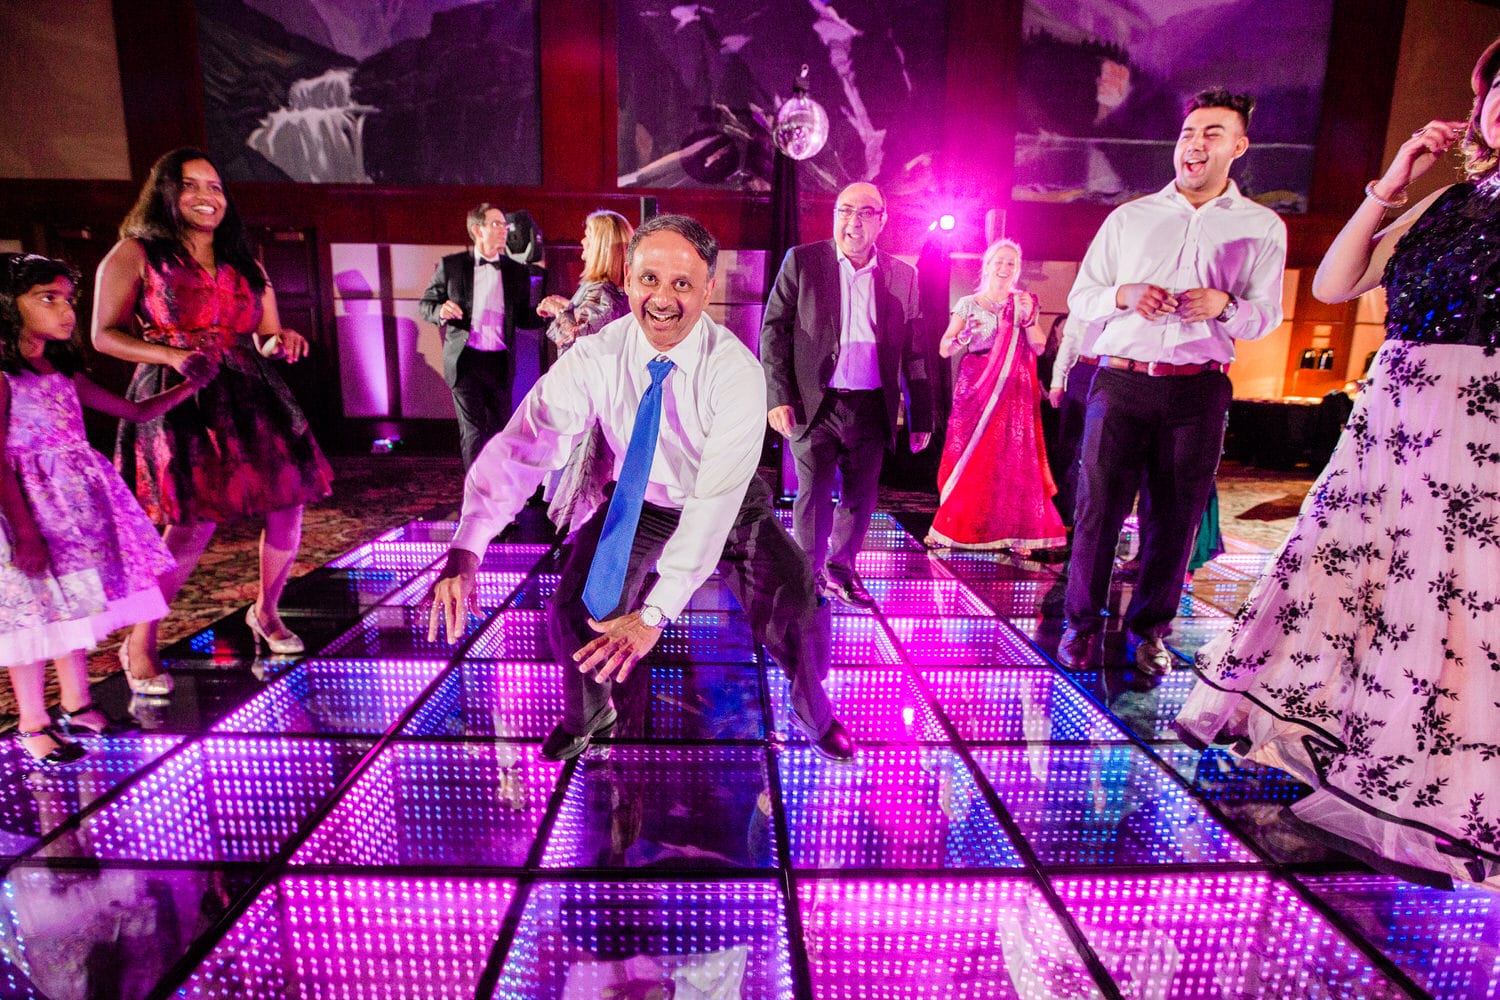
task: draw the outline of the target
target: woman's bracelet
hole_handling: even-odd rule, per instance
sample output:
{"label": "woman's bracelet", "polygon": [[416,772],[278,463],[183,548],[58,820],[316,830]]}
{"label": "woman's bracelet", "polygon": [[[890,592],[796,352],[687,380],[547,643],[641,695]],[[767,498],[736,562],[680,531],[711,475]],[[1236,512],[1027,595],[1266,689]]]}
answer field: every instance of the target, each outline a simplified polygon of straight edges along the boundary
{"label": "woman's bracelet", "polygon": [[955,336],[955,342],[961,346],[968,346],[971,342],[973,338],[959,335],[960,336]]}
{"label": "woman's bracelet", "polygon": [[1387,210],[1399,209],[1407,205],[1409,200],[1408,194],[1404,190],[1393,200],[1388,200],[1378,195],[1375,191],[1376,180],[1371,180],[1364,186],[1364,193],[1366,197]]}

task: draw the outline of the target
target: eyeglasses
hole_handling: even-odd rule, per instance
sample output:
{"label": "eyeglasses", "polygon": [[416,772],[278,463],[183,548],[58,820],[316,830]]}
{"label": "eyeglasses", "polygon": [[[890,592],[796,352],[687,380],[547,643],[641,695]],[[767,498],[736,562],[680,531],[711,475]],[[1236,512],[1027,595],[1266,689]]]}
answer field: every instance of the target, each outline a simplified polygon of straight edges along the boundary
{"label": "eyeglasses", "polygon": [[479,224],[481,227],[495,229],[503,229],[508,228],[508,222],[501,220],[489,220]]}
{"label": "eyeglasses", "polygon": [[844,220],[849,220],[857,217],[862,222],[869,222],[884,215],[884,209],[864,207],[856,209],[849,206],[840,206],[835,209],[835,215]]}

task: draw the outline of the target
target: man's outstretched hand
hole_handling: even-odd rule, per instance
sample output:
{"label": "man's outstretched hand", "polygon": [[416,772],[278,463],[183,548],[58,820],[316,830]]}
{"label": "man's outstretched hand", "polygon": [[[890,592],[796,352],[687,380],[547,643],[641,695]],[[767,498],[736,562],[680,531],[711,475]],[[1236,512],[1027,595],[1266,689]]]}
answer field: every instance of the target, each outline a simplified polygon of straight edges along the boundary
{"label": "man's outstretched hand", "polygon": [[578,650],[573,657],[578,670],[582,673],[594,672],[594,680],[599,683],[607,681],[623,682],[629,675],[635,664],[654,647],[663,633],[663,629],[644,625],[637,611],[601,622],[590,618],[587,623],[599,636]]}
{"label": "man's outstretched hand", "polygon": [[480,560],[477,554],[466,550],[451,548],[444,569],[432,588],[428,635],[428,642],[437,641],[441,625],[446,625],[446,642],[455,643],[464,635],[469,611],[478,612],[475,583]]}

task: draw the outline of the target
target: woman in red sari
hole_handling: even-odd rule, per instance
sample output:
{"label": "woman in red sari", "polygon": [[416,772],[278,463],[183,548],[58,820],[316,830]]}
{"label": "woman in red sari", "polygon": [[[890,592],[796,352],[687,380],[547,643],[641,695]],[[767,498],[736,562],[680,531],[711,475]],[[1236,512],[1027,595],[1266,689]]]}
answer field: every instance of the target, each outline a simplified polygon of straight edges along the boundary
{"label": "woman in red sari", "polygon": [[991,244],[984,254],[978,291],[957,301],[939,347],[942,358],[960,357],[946,442],[939,470],[940,505],[927,538],[928,545],[975,549],[1008,549],[1027,556],[1032,549],[1064,546],[1066,531],[1050,498],[1057,492],[1046,460],[1040,420],[1040,396],[1035,357],[1045,348],[1045,335],[1038,325],[1037,297],[1014,288],[1021,264],[1021,248],[1012,240],[1001,240]]}

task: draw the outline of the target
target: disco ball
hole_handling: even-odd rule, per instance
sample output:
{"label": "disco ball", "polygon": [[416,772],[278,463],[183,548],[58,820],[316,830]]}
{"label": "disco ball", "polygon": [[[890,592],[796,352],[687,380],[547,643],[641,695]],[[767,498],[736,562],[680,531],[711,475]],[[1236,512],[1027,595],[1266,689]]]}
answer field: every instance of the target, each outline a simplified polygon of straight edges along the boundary
{"label": "disco ball", "polygon": [[779,150],[794,160],[806,160],[816,155],[825,147],[829,134],[829,119],[823,107],[804,93],[796,92],[792,97],[781,105],[774,118],[772,129],[773,141]]}

